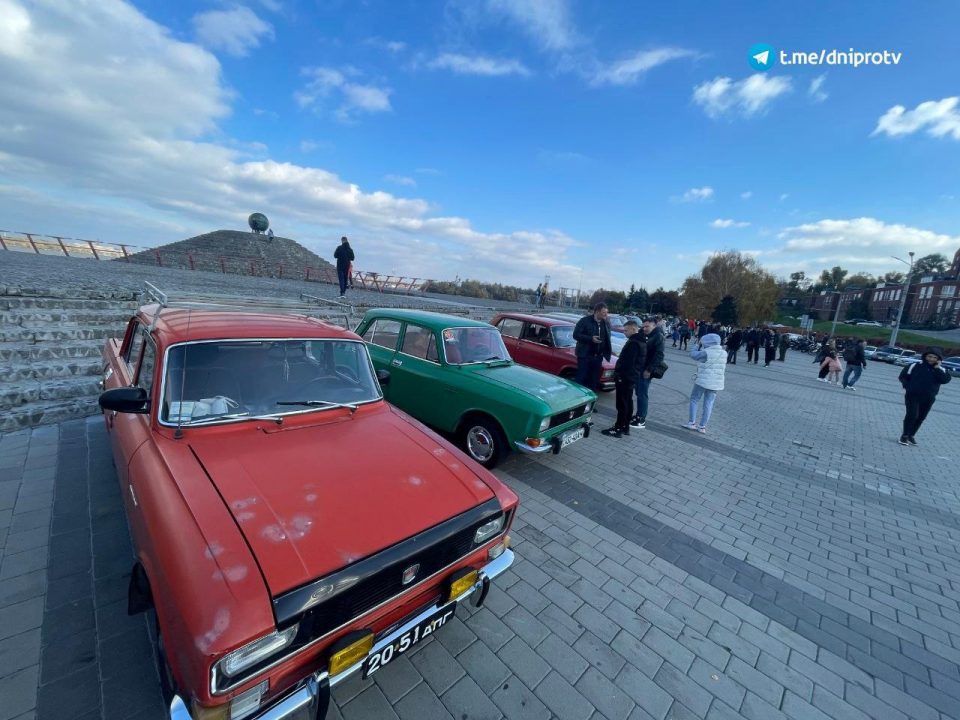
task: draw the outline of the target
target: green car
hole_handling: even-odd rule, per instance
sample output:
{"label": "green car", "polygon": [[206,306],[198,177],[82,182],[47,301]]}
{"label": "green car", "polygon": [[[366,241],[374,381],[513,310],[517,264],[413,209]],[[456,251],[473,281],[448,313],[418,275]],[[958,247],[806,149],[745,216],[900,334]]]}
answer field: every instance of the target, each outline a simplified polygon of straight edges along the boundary
{"label": "green car", "polygon": [[512,362],[497,329],[485,323],[451,315],[409,310],[374,309],[367,312],[356,331],[367,342],[376,370],[389,370],[390,378],[383,389],[386,400],[423,422],[439,430],[455,435],[461,447],[475,460],[489,468],[495,466],[511,448],[530,453],[558,452],[564,447],[589,435],[591,414],[597,395],[578,384]]}

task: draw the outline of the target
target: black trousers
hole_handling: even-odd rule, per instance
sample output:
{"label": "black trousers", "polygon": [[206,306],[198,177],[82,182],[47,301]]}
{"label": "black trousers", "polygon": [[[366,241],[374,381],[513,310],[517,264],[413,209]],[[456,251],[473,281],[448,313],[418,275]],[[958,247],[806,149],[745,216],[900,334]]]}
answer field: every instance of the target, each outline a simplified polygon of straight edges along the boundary
{"label": "black trousers", "polygon": [[903,423],[903,436],[912,437],[917,433],[933,405],[936,399],[936,395],[919,395],[907,393],[905,396],[906,411]]}
{"label": "black trousers", "polygon": [[736,364],[737,356],[738,352],[738,348],[734,348],[732,349],[728,349],[727,360],[727,364]]}
{"label": "black trousers", "polygon": [[592,355],[585,357],[578,357],[578,366],[575,378],[575,382],[593,390],[597,390],[603,360],[601,356],[597,355]]}
{"label": "black trousers", "polygon": [[823,379],[826,378],[829,373],[829,366],[824,366],[819,370],[818,377],[819,379]]}
{"label": "black trousers", "polygon": [[615,426],[620,429],[629,431],[630,426],[629,423],[633,416],[633,399],[635,392],[635,384],[628,381],[618,376],[615,376],[615,399],[617,411],[617,416]]}
{"label": "black trousers", "polygon": [[780,346],[779,349],[779,356],[778,360],[782,362],[783,361],[785,360],[785,355],[787,351],[788,347],[786,346]]}
{"label": "black trousers", "polygon": [[349,269],[346,267],[342,268],[338,267],[337,272],[340,290],[341,295],[345,294],[345,290],[346,290],[349,283]]}
{"label": "black trousers", "polygon": [[760,350],[759,346],[748,344],[747,347],[747,362],[751,362],[757,363],[759,358]]}
{"label": "black trousers", "polygon": [[775,360],[776,351],[775,347],[765,347],[765,365],[768,365]]}

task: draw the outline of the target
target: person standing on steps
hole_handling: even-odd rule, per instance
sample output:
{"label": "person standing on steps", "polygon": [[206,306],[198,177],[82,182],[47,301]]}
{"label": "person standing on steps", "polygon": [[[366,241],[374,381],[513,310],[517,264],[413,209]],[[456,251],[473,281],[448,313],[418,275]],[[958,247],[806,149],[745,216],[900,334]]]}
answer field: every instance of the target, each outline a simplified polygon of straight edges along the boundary
{"label": "person standing on steps", "polygon": [[924,351],[921,361],[904,367],[899,376],[899,380],[905,391],[905,400],[906,410],[899,444],[904,445],[916,446],[915,436],[927,416],[935,401],[941,385],[949,383],[951,378],[946,369],[942,367],[943,352],[938,348],[930,347]]}
{"label": "person standing on steps", "polygon": [[646,344],[640,341],[638,323],[631,318],[624,323],[623,332],[627,339],[620,353],[614,370],[617,416],[614,426],[601,431],[602,434],[617,438],[630,435],[630,423],[633,413],[633,396],[645,362]]}
{"label": "person standing on steps", "polygon": [[350,270],[352,263],[355,259],[354,251],[351,249],[347,236],[341,237],[341,244],[335,250],[334,255],[336,262],[341,298],[345,297],[347,288],[350,283]]}

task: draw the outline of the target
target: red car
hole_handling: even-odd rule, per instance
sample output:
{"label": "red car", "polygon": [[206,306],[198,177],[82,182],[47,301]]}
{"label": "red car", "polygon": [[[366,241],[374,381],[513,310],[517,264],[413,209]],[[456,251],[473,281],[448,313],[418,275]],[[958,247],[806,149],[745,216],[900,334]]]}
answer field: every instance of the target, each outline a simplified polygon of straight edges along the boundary
{"label": "red car", "polygon": [[136,554],[130,580],[128,613],[155,612],[162,687],[174,719],[324,718],[332,686],[356,672],[371,676],[445,624],[464,600],[482,605],[492,580],[513,563],[508,534],[518,497],[495,477],[436,434],[383,400],[380,385],[389,382],[389,373],[376,373],[361,339],[350,332],[305,316],[145,306],[130,320],[123,339],[106,341],[104,391],[100,398]]}
{"label": "red car", "polygon": [[[576,342],[573,338],[574,323],[564,319],[520,313],[500,313],[490,321],[500,332],[505,345],[514,361],[521,364],[572,380],[577,371],[577,359],[575,353]],[[614,362],[604,360],[598,380],[598,387],[606,392],[614,389]]]}

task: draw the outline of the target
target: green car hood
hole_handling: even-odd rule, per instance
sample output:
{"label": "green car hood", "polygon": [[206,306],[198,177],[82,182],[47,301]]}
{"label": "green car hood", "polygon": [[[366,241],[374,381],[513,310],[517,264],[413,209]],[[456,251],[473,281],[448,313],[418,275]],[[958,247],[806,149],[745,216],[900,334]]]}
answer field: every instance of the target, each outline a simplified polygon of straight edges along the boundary
{"label": "green car hood", "polygon": [[589,390],[577,384],[538,370],[517,364],[506,366],[467,366],[474,375],[492,384],[508,387],[518,392],[538,398],[549,406],[551,413],[572,408],[595,399],[595,395]]}

